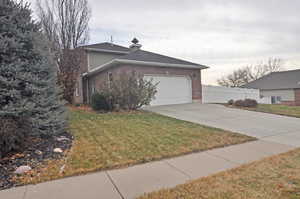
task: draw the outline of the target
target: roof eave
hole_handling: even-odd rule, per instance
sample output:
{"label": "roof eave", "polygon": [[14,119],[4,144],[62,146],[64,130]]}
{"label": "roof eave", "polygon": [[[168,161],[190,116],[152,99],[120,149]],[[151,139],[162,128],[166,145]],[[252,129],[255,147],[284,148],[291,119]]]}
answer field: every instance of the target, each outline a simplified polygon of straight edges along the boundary
{"label": "roof eave", "polygon": [[180,68],[197,69],[206,69],[210,67],[208,67],[203,65],[181,64],[172,64],[170,63],[154,62],[141,61],[131,60],[119,59],[115,59],[118,63],[131,64],[137,65],[152,66],[160,66],[165,67]]}
{"label": "roof eave", "polygon": [[119,51],[109,50],[103,49],[89,48],[84,48],[85,50],[95,52],[100,52],[109,53],[120,54],[124,54],[125,55],[131,53],[128,51],[129,52],[123,51]]}
{"label": "roof eave", "polygon": [[88,77],[98,73],[116,64],[116,62],[117,61],[113,60],[107,63],[97,67],[81,75],[84,77]]}
{"label": "roof eave", "polygon": [[193,65],[175,64],[164,63],[154,62],[137,61],[133,60],[117,59],[115,59],[107,63],[97,67],[83,74],[84,77],[87,77],[95,74],[107,69],[112,66],[118,64],[129,64],[145,66],[157,66],[175,68],[194,69],[198,69],[200,70],[209,68],[209,67],[201,65]]}

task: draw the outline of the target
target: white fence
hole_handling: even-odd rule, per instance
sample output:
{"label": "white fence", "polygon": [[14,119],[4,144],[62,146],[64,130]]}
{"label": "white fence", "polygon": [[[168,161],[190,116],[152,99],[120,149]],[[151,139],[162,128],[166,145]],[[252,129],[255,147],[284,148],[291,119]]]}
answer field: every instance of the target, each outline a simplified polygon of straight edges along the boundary
{"label": "white fence", "polygon": [[250,99],[255,99],[258,103],[267,104],[271,104],[271,98],[262,98],[260,97],[260,93],[258,89],[254,89],[236,88],[232,88],[217,86],[211,86],[203,85],[202,88],[202,99],[203,103],[227,103],[230,99],[237,100],[249,98]]}

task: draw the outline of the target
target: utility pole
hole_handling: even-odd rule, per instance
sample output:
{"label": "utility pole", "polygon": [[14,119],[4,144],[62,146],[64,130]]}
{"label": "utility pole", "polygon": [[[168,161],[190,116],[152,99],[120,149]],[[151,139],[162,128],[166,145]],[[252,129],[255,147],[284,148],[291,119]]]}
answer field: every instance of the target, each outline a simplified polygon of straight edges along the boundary
{"label": "utility pole", "polygon": [[111,34],[110,38],[110,42],[112,45],[114,41],[113,40],[113,36]]}

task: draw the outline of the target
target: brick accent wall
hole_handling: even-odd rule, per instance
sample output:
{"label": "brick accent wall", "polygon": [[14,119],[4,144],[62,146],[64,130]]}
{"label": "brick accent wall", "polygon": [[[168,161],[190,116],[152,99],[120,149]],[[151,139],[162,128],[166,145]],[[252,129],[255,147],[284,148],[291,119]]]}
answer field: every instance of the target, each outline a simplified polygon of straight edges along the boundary
{"label": "brick accent wall", "polygon": [[292,106],[296,106],[296,102],[294,101],[281,101],[282,106],[283,105]]}
{"label": "brick accent wall", "polygon": [[[88,81],[90,85],[95,83],[96,89],[99,89],[104,82],[108,80],[108,73],[110,72],[115,76],[121,75],[127,73],[129,74],[133,71],[141,75],[181,75],[188,76],[191,78],[192,82],[192,99],[195,101],[200,101],[201,103],[202,97],[201,71],[198,69],[184,69],[180,68],[158,67],[144,66],[132,65],[118,65],[120,66],[116,66],[90,77]],[[88,87],[91,88],[91,86]],[[91,93],[91,91],[88,92]]]}
{"label": "brick accent wall", "polygon": [[295,92],[295,104],[296,106],[300,106],[300,89],[296,89],[294,90]]}
{"label": "brick accent wall", "polygon": [[282,101],[281,104],[292,106],[300,106],[300,89],[294,89],[295,100],[293,101]]}

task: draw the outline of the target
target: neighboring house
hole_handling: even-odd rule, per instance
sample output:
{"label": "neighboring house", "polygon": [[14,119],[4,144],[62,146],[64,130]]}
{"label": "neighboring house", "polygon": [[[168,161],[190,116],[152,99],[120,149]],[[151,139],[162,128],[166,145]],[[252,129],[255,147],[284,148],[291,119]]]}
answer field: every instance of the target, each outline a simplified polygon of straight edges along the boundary
{"label": "neighboring house", "polygon": [[249,83],[244,86],[244,87],[248,88],[252,88],[259,89],[262,96],[265,97],[271,97],[272,99],[272,103],[275,104],[280,104],[295,105],[299,106],[300,104],[300,70],[289,70],[291,71],[275,72],[271,73],[259,79]]}
{"label": "neighboring house", "polygon": [[81,74],[78,80],[75,96],[75,103],[90,103],[91,95],[107,82],[112,81],[117,76],[134,72],[140,75],[142,75],[147,79],[153,79],[154,82],[158,82],[156,98],[150,105],[162,105],[171,104],[190,103],[194,101],[198,101],[201,102],[202,96],[201,74],[201,70],[209,67],[198,64],[170,57],[154,53],[148,51],[140,50],[141,46],[135,38],[132,44],[129,48],[110,43],[101,43],[92,45],[82,46],[85,59],[85,63],[81,68]]}

